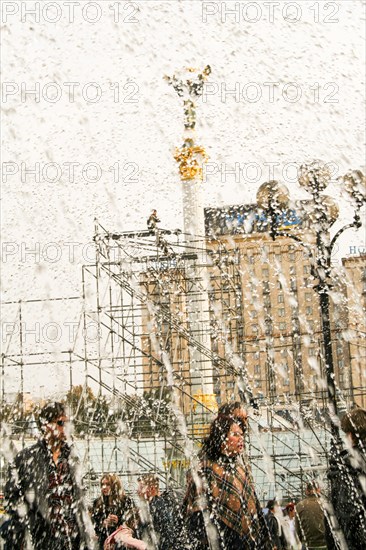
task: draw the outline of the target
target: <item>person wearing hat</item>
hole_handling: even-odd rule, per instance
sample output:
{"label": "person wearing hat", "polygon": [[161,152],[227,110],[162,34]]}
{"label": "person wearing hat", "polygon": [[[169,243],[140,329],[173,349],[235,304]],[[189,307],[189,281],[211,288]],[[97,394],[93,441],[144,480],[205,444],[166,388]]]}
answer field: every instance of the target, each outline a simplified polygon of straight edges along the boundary
{"label": "person wearing hat", "polygon": [[35,550],[88,550],[93,548],[92,534],[93,529],[82,498],[81,479],[78,473],[77,460],[67,441],[66,428],[68,420],[63,402],[56,402],[45,405],[40,412],[39,417],[41,437],[35,444],[19,452],[10,466],[8,478],[5,488],[5,496],[7,512],[10,517],[10,527],[7,532],[7,543],[11,549],[20,550],[29,538]]}

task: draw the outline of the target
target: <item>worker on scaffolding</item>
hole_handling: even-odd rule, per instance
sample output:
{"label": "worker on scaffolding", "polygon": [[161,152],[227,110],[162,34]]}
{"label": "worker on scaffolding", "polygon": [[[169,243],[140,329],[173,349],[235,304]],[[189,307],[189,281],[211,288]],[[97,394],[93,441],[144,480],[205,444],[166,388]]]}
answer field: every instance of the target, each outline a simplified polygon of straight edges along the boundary
{"label": "worker on scaffolding", "polygon": [[153,209],[152,212],[147,221],[147,226],[149,231],[155,234],[155,232],[157,228],[157,224],[160,223],[160,219],[158,218],[157,211],[156,209]]}
{"label": "worker on scaffolding", "polygon": [[160,229],[157,226],[158,223],[160,223],[160,219],[158,217],[157,210],[153,208],[152,212],[147,221],[147,226],[150,233],[156,236],[156,246],[161,249],[164,255],[168,255],[171,251],[169,250],[169,246],[166,240],[162,237]]}

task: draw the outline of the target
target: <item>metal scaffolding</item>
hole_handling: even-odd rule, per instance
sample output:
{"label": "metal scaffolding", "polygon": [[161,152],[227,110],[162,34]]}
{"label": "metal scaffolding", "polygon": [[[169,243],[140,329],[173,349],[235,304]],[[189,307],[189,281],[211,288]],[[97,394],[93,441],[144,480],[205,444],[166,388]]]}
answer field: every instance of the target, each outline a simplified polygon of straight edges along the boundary
{"label": "metal scaffolding", "polygon": [[[183,488],[189,462],[220,404],[239,398],[249,410],[251,430],[247,436],[247,449],[259,495],[263,501],[275,495],[281,498],[295,498],[301,494],[304,481],[325,470],[330,436],[325,417],[325,391],[321,384],[314,388],[307,387],[300,350],[302,337],[299,319],[293,314],[292,329],[279,338],[271,324],[271,303],[267,300],[268,286],[263,284],[262,292],[266,323],[262,334],[249,334],[247,310],[258,292],[250,283],[250,271],[243,270],[245,250],[237,244],[214,238],[207,240],[207,250],[202,244],[204,238],[190,239],[188,248],[181,232],[160,230],[112,234],[95,221],[96,262],[82,267],[82,291],[72,345],[57,354],[25,351],[22,332],[23,302],[17,305],[18,331],[10,337],[2,361],[2,398],[6,401],[8,369],[17,369],[18,391],[24,393],[24,372],[33,365],[56,366],[70,392],[78,384],[82,387],[71,410],[77,431],[75,442],[83,463],[84,477],[91,497],[95,494],[99,478],[104,471],[116,471],[122,476],[126,487],[132,489],[137,475],[144,471],[156,471],[164,484]],[[287,392],[280,391],[277,357],[281,350],[291,354],[291,383]],[[350,393],[339,386],[340,398],[344,397],[345,406],[350,405]],[[26,444],[27,428],[22,426],[22,439],[15,445]],[[252,369],[253,357],[258,357],[259,373]],[[321,351],[321,336],[314,331],[313,337]],[[88,401],[88,388],[93,390],[95,400]],[[296,289],[289,282],[289,295]]]}

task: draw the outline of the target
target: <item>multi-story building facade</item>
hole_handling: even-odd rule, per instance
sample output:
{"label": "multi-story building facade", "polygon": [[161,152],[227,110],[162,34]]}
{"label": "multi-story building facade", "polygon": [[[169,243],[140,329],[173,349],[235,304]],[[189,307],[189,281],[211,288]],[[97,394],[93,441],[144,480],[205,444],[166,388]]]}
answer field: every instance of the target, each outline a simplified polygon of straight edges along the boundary
{"label": "multi-story building facade", "polygon": [[[358,256],[351,256],[343,259],[342,262],[346,273],[345,290],[348,306],[348,326],[349,330],[348,335],[350,355],[349,357],[351,368],[351,383],[353,391],[353,399],[356,405],[366,408],[366,310],[366,254],[362,254]],[[341,356],[338,361],[342,361]]]}
{"label": "multi-story building facade", "polygon": [[[314,263],[315,238],[310,228],[301,219],[301,205],[299,205],[299,216],[293,211],[281,221],[284,233],[298,237],[307,243],[306,247],[287,235],[272,241],[263,214],[256,214],[254,205],[211,210],[207,212],[207,232],[238,251],[240,256],[239,269],[241,275],[243,335],[239,342],[238,355],[243,358],[254,395],[273,402],[280,398],[283,402],[295,400],[307,403],[325,401],[327,396],[323,339],[321,329],[321,315],[316,274],[312,267]],[[331,303],[332,345],[335,362],[336,384],[340,394],[348,403],[350,398],[350,368],[348,344],[344,336],[347,325],[346,310],[341,289],[331,291]],[[223,399],[230,398],[226,390],[222,388]]]}
{"label": "multi-story building facade", "polygon": [[[323,408],[327,398],[324,352],[321,324],[321,315],[316,275],[313,269],[314,236],[294,211],[282,221],[285,233],[299,236],[308,243],[306,247],[287,235],[272,241],[262,214],[257,214],[254,205],[247,205],[205,210],[208,255],[206,265],[197,266],[195,273],[205,270],[209,277],[208,289],[211,325],[211,338],[209,350],[214,356],[200,367],[205,376],[213,378],[217,403],[229,401],[246,384],[254,397],[270,403],[289,404],[294,401]],[[188,396],[191,375],[189,331],[186,306],[189,296],[190,281],[185,278],[186,267],[175,258],[170,259],[171,267],[160,273],[146,273],[141,277],[155,306],[153,324],[151,310],[144,313],[143,346],[147,352],[143,367],[145,388],[155,388],[164,380],[166,370],[163,365],[151,364],[148,353],[153,341],[158,348],[158,355],[166,353],[184,394]],[[331,291],[332,348],[335,361],[336,386],[340,397],[348,405],[351,399],[352,382],[349,347],[347,338],[348,320],[344,291],[339,284]],[[157,325],[159,303],[166,312]],[[244,376],[244,380],[233,374],[233,363]],[[175,330],[175,323],[181,323],[187,334]],[[357,302],[358,286],[353,299]],[[174,322],[169,324],[168,312]],[[229,358],[230,366],[224,363]]]}

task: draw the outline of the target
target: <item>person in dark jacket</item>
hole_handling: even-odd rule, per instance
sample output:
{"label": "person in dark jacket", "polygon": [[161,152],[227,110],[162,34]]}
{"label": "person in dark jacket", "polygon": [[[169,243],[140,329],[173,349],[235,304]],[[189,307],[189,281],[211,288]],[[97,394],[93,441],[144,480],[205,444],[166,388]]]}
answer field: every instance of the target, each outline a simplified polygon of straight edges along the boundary
{"label": "person in dark jacket", "polygon": [[161,221],[158,217],[157,211],[158,210],[154,209],[149,217],[147,221],[147,226],[150,233],[156,235],[156,243],[157,247],[161,249],[164,255],[174,254],[173,249],[169,246],[167,241],[162,235],[162,231],[160,231],[157,225]]}
{"label": "person in dark jacket", "polygon": [[158,210],[154,209],[149,217],[147,221],[147,226],[149,230],[153,232],[157,229],[157,225],[160,221],[160,219],[158,217],[157,211]]}
{"label": "person in dark jacket", "polygon": [[45,406],[40,413],[39,419],[42,436],[36,444],[19,452],[9,470],[9,475],[5,488],[6,509],[10,517],[10,526],[7,533],[7,546],[13,550],[20,550],[25,545],[25,541],[30,538],[35,550],[79,550],[92,548],[92,526],[83,502],[80,478],[78,474],[77,460],[66,440],[65,428],[67,421],[64,405],[56,402]]}
{"label": "person in dark jacket", "polygon": [[137,526],[137,532],[138,538],[146,541],[153,546],[155,540],[155,547],[161,550],[180,550],[184,548],[184,540],[183,521],[179,506],[171,492],[165,491],[162,495],[160,491],[159,478],[154,474],[148,473],[140,476],[138,480],[138,494],[140,498],[140,520]]}
{"label": "person in dark jacket", "polygon": [[104,474],[101,479],[101,496],[94,501],[92,509],[92,519],[95,531],[98,537],[99,549],[103,550],[105,540],[120,526],[125,522],[126,517],[130,512],[133,507],[132,499],[125,494],[122,488],[122,484],[120,478],[114,474]]}
{"label": "person in dark jacket", "polygon": [[210,434],[203,444],[197,469],[192,468],[188,475],[187,487],[183,508],[186,519],[192,550],[207,550],[212,547],[222,550],[240,549],[245,550],[265,550],[274,548],[257,499],[248,466],[242,459],[244,448],[244,434],[247,424],[240,416],[219,414],[210,426]]}
{"label": "person in dark jacket", "polygon": [[[346,434],[348,449],[340,450],[340,447],[333,449],[328,475],[330,483],[330,499],[337,525],[333,527],[333,538],[340,541],[344,538],[349,548],[353,550],[364,550],[366,546],[366,409],[356,408],[345,414],[341,421],[341,428]],[[331,532],[327,529],[327,536],[328,548],[335,548],[335,541],[331,539]],[[331,516],[330,521],[334,523]],[[336,532],[338,527],[340,533]]]}
{"label": "person in dark jacket", "polygon": [[273,544],[274,550],[282,550],[286,548],[281,525],[280,521],[276,515],[276,512],[279,506],[277,502],[273,499],[270,499],[267,504],[268,513],[265,517],[271,537]]}
{"label": "person in dark jacket", "polygon": [[309,550],[313,549],[320,550],[326,550],[325,527],[325,518],[323,509],[320,503],[320,489],[317,481],[310,481],[306,487],[306,498],[296,504],[295,513],[295,524],[296,532],[304,548]]}
{"label": "person in dark jacket", "polygon": [[170,491],[166,491],[161,495],[159,487],[159,478],[154,474],[148,473],[140,476],[138,480],[138,487],[139,505],[137,509],[132,510],[124,525],[108,538],[104,549],[117,548],[134,548],[140,550],[184,550],[187,541],[179,505],[176,498]]}

